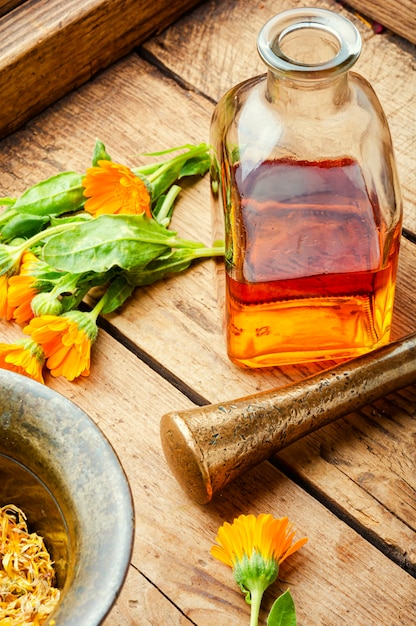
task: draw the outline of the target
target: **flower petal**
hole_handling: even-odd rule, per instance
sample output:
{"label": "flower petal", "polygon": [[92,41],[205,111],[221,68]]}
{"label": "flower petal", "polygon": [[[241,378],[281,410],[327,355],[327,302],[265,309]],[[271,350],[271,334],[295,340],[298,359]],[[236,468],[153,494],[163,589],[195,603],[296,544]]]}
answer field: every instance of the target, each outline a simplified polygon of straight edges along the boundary
{"label": "flower petal", "polygon": [[83,180],[84,194],[88,199],[85,204],[85,210],[95,217],[104,214],[140,214],[145,212],[150,219],[152,217],[151,208],[151,197],[146,184],[144,180],[136,175],[126,166],[102,159],[96,167],[89,168]]}

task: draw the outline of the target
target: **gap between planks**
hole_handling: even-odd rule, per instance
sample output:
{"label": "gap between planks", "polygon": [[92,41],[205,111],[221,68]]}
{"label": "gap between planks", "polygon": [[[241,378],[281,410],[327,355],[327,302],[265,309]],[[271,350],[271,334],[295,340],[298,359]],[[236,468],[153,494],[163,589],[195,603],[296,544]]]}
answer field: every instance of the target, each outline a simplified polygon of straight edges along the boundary
{"label": "gap between planks", "polygon": [[203,406],[211,403],[207,399],[197,392],[180,378],[141,348],[140,348],[117,328],[113,326],[109,320],[100,317],[98,322],[99,327],[106,331],[110,336],[123,346],[156,373],[168,382],[197,406]]}
{"label": "gap between planks", "polygon": [[307,493],[319,502],[339,519],[360,535],[364,539],[388,558],[414,578],[416,579],[416,565],[407,561],[404,555],[395,546],[390,546],[374,533],[367,527],[359,522],[335,501],[322,491],[316,487],[299,473],[294,471],[292,467],[277,455],[269,460],[273,466],[284,474]]}

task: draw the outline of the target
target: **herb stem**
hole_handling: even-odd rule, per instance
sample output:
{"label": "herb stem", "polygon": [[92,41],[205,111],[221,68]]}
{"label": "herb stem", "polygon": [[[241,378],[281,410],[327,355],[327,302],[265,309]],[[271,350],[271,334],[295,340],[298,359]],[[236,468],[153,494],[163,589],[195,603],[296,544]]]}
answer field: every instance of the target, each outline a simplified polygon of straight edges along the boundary
{"label": "herb stem", "polygon": [[250,626],[258,626],[258,622],[261,602],[264,590],[256,587],[251,591],[251,607],[250,622]]}
{"label": "herb stem", "polygon": [[106,303],[108,295],[106,291],[101,298],[98,301],[94,307],[90,312],[89,315],[90,315],[92,319],[96,320],[104,307]]}
{"label": "herb stem", "polygon": [[220,256],[224,256],[225,252],[224,246],[216,246],[212,247],[203,247],[196,249],[192,251],[195,258],[214,257]]}
{"label": "herb stem", "polygon": [[145,165],[132,168],[132,172],[137,175],[147,176],[155,172],[162,165],[169,162],[170,161],[164,161],[162,162]]}
{"label": "herb stem", "polygon": [[48,228],[48,229],[41,231],[22,243],[21,245],[16,247],[17,252],[24,252],[25,250],[30,248],[37,243],[41,241],[47,237],[51,237],[58,233],[66,231],[72,229],[76,224],[72,222],[68,223],[60,224],[56,226]]}
{"label": "herb stem", "polygon": [[153,173],[148,176],[149,183],[155,180],[162,174],[163,174],[172,167],[186,162],[189,158],[193,158],[202,154],[207,151],[207,147],[204,143],[192,148],[188,149],[188,151],[177,156],[165,162]]}
{"label": "herb stem", "polygon": [[156,221],[166,227],[168,226],[171,220],[172,208],[175,200],[181,191],[181,187],[177,185],[172,185],[167,194],[155,217]]}

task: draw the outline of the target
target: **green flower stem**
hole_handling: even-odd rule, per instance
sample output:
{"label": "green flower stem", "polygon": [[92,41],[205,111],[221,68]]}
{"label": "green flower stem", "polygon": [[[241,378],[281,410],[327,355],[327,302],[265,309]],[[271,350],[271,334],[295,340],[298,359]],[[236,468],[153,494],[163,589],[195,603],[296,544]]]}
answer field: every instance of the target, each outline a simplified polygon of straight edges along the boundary
{"label": "green flower stem", "polygon": [[105,292],[102,297],[98,301],[94,307],[89,313],[90,316],[95,322],[105,305],[107,300],[107,292]]}
{"label": "green flower stem", "polygon": [[[225,249],[223,245],[215,245],[212,247],[206,247],[199,242],[195,241],[187,240],[174,236],[166,239],[166,245],[173,249],[178,248],[185,248],[194,249],[198,250],[198,256],[224,256],[225,252]],[[160,240],[154,239],[150,237],[145,242],[152,243],[160,243]]]}
{"label": "green flower stem", "polygon": [[55,285],[51,291],[51,296],[58,297],[63,293],[68,292],[72,292],[76,290],[77,284],[80,280],[80,274],[65,274]]}
{"label": "green flower stem", "polygon": [[30,248],[47,237],[51,237],[61,232],[72,229],[76,224],[72,222],[68,222],[70,223],[60,224],[54,227],[51,227],[42,231],[41,231],[29,239],[23,242],[20,246],[16,246],[16,252],[21,253]]}
{"label": "green flower stem", "polygon": [[152,174],[156,171],[162,166],[168,163],[172,160],[166,160],[168,161],[164,161],[156,163],[141,166],[134,168],[132,168],[132,172],[137,175],[141,175],[146,177],[151,174]]}
{"label": "green flower stem", "polygon": [[206,144],[201,144],[197,146],[190,149],[186,152],[176,156],[169,160],[163,163],[154,173],[149,175],[148,178],[149,182],[151,183],[171,168],[183,163],[189,159],[201,155],[207,151],[207,147]]}
{"label": "green flower stem", "polygon": [[224,246],[216,246],[212,247],[204,247],[195,249],[192,251],[195,258],[213,257],[218,256],[224,256],[225,252]]}
{"label": "green flower stem", "polygon": [[76,295],[73,306],[70,308],[74,309],[78,309],[81,303],[90,290],[90,286],[88,285],[83,288],[78,290],[78,292]]}
{"label": "green flower stem", "polygon": [[173,185],[169,190],[155,218],[158,222],[166,227],[170,224],[170,219],[169,215],[172,207],[176,198],[179,194],[181,190],[181,187],[177,185]]}
{"label": "green flower stem", "polygon": [[258,626],[258,622],[261,603],[264,591],[264,586],[259,580],[259,585],[254,587],[254,589],[251,589],[251,607],[250,622],[250,626]]}

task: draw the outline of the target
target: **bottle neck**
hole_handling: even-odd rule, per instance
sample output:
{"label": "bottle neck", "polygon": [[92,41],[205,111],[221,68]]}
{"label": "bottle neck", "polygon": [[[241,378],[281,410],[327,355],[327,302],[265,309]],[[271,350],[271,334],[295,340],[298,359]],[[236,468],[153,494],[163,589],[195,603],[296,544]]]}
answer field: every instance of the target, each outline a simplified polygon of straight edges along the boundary
{"label": "bottle neck", "polygon": [[269,70],[267,74],[266,85],[266,97],[269,101],[291,110],[298,115],[308,115],[312,118],[321,117],[338,109],[349,100],[350,94],[348,72],[320,80],[305,78],[299,80],[286,77],[280,73]]}
{"label": "bottle neck", "polygon": [[268,69],[267,88],[267,97],[272,101],[296,108],[297,114],[308,113],[315,117],[336,109],[349,99],[348,72],[358,58],[361,50],[361,39],[358,31],[350,21],[338,14],[321,8],[298,8],[282,12],[267,22],[259,33],[257,45],[259,53]]}

